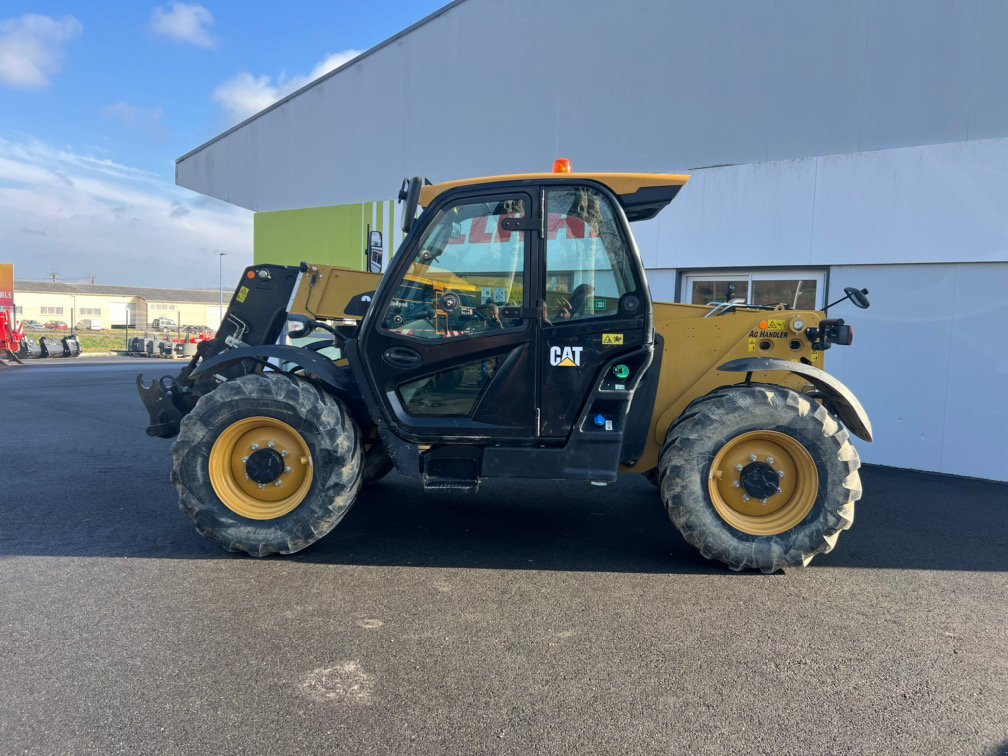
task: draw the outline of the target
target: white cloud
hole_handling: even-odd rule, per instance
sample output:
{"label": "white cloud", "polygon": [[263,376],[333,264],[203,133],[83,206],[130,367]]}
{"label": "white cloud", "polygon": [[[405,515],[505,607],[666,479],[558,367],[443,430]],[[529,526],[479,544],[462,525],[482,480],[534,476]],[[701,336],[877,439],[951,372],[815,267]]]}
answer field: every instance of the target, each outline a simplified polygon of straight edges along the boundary
{"label": "white cloud", "polygon": [[213,16],[209,10],[200,4],[192,3],[173,2],[168,9],[159,6],[154,9],[151,19],[151,29],[154,33],[164,36],[177,42],[186,43],[206,48],[215,48],[216,41],[209,31],[213,23]]}
{"label": "white cloud", "polygon": [[103,108],[101,113],[103,117],[117,122],[129,128],[140,131],[156,141],[168,141],[171,137],[171,129],[163,122],[164,108],[156,107],[147,108],[122,102],[113,105]]}
{"label": "white cloud", "polygon": [[0,228],[9,229],[4,235],[3,258],[15,264],[17,278],[41,278],[54,269],[67,279],[96,275],[98,283],[188,287],[217,287],[216,249],[226,250],[225,281],[236,281],[241,269],[252,260],[252,213],[174,186],[154,174],[82,152],[60,148],[32,139],[13,141],[0,137]]}
{"label": "white cloud", "polygon": [[346,63],[361,54],[360,50],[349,49],[340,52],[329,54],[313,68],[309,74],[290,77],[281,75],[274,78],[268,75],[256,75],[243,71],[222,83],[213,92],[212,98],[226,110],[231,119],[236,122],[241,121],[259,112],[283,97]]}
{"label": "white cloud", "polygon": [[80,22],[70,15],[57,19],[40,15],[27,14],[15,19],[0,21],[0,83],[14,87],[34,89],[43,88],[49,85],[51,77],[61,70],[65,57],[64,48],[67,43],[80,34],[83,28]]}

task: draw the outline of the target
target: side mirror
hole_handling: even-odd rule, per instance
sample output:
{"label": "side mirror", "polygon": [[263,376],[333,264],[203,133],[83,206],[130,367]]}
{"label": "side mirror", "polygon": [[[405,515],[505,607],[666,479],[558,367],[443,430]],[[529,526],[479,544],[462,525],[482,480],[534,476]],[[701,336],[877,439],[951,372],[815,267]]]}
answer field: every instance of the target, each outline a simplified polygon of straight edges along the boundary
{"label": "side mirror", "polygon": [[403,205],[402,230],[404,234],[408,234],[415,220],[420,194],[424,181],[422,177],[416,176],[409,179],[404,179],[398,195],[398,199]]}
{"label": "side mirror", "polygon": [[383,264],[383,237],[381,231],[373,230],[369,235],[367,252],[368,268],[369,272],[374,273],[381,273]]}
{"label": "side mirror", "polygon": [[861,309],[866,309],[870,307],[870,302],[867,296],[869,292],[867,289],[858,289],[854,287],[846,287],[844,290],[846,295],[847,295],[855,306]]}

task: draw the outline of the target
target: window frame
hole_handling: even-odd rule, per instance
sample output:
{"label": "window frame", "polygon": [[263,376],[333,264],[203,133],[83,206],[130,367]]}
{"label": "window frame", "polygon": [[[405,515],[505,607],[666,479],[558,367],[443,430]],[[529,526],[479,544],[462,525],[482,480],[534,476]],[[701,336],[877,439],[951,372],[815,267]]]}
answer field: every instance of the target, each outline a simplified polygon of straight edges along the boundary
{"label": "window frame", "polygon": [[[617,305],[615,311],[598,316],[594,315],[566,320],[550,320],[550,327],[560,327],[597,322],[602,323],[610,319],[625,319],[626,315],[622,313],[619,304],[623,297],[629,294],[641,295],[642,290],[648,285],[638,266],[639,252],[626,226],[625,214],[617,197],[603,185],[594,182],[576,183],[559,183],[543,184],[541,201],[542,227],[545,232],[541,240],[541,273],[540,296],[543,303],[547,301],[547,287],[551,273],[549,266],[549,205],[551,192],[560,192],[583,188],[596,192],[608,204],[617,235],[623,246],[624,260],[633,288],[620,294],[616,299]],[[617,281],[615,271],[610,267],[610,272]],[[558,271],[551,275],[559,275]]]}
{"label": "window frame", "polygon": [[680,284],[678,288],[678,302],[692,304],[691,299],[692,283],[697,280],[706,281],[729,281],[747,279],[746,304],[751,303],[753,281],[794,280],[816,279],[817,284],[814,310],[820,310],[825,305],[829,275],[828,268],[811,268],[782,268],[712,269],[690,270],[680,271]]}
{"label": "window frame", "polygon": [[384,335],[406,340],[419,345],[431,345],[463,343],[475,338],[484,338],[502,334],[514,334],[529,330],[532,326],[532,320],[524,315],[532,306],[533,299],[531,289],[535,282],[532,274],[534,238],[530,229],[516,230],[511,234],[522,234],[524,241],[521,276],[523,297],[520,307],[523,314],[520,325],[489,331],[481,331],[443,338],[424,338],[404,333],[386,326],[388,311],[393,306],[397,293],[413,265],[424,241],[450,210],[456,207],[517,199],[526,204],[526,220],[535,217],[535,198],[525,189],[509,187],[502,188],[500,192],[492,194],[477,193],[459,196],[440,204],[430,221],[417,229],[422,235],[413,249],[413,257],[404,264],[394,285],[389,287],[389,294],[381,306],[381,313],[375,325],[376,329]]}

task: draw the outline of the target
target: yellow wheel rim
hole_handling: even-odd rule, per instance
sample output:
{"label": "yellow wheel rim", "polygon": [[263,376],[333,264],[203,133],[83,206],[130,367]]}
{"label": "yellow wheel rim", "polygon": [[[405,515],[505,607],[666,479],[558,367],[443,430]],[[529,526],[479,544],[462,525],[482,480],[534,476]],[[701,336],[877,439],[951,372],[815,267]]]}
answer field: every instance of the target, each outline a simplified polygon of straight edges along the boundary
{"label": "yellow wheel rim", "polygon": [[818,495],[819,479],[815,462],[808,450],[791,436],[775,431],[760,430],[744,433],[728,441],[715,456],[710,469],[708,484],[711,501],[719,516],[733,528],[751,535],[768,536],[786,532],[801,523],[812,509]]}
{"label": "yellow wheel rim", "polygon": [[310,449],[300,434],[285,422],[273,418],[258,416],[237,421],[222,432],[211,449],[209,460],[209,474],[213,489],[224,505],[240,516],[256,520],[268,520],[282,517],[295,509],[305,499],[313,479],[313,464]]}

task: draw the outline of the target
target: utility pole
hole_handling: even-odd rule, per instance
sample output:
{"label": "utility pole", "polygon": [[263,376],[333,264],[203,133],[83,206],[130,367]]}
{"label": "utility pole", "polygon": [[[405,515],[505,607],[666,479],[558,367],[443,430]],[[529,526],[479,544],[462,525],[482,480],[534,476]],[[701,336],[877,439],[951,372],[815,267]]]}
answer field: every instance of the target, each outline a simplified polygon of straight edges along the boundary
{"label": "utility pole", "polygon": [[219,257],[219,317],[222,322],[223,320],[223,287],[222,264],[223,256],[227,255],[227,252],[218,250],[217,252]]}

